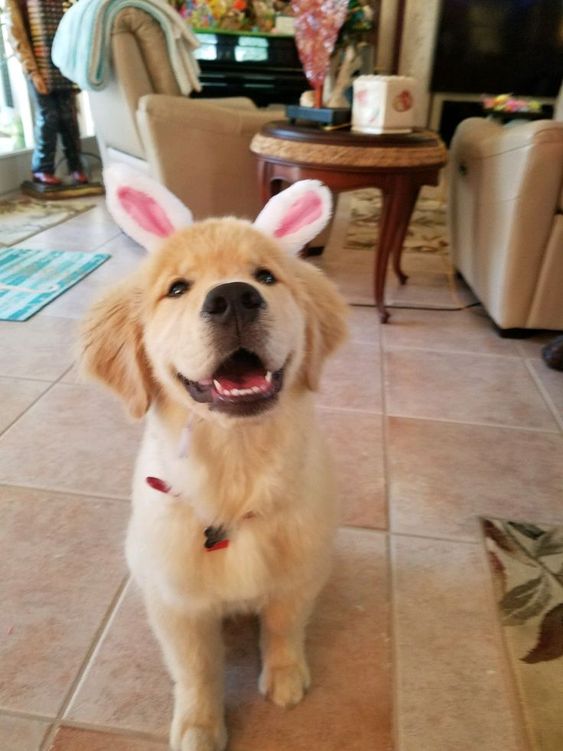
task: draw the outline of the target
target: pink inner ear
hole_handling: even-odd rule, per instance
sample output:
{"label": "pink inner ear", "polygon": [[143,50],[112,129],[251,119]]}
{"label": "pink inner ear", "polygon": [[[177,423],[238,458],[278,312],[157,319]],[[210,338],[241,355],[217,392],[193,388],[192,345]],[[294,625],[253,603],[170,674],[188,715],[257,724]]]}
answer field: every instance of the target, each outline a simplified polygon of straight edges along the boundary
{"label": "pink inner ear", "polygon": [[294,202],[289,208],[278,227],[274,233],[274,237],[282,237],[296,232],[317,220],[322,215],[322,201],[317,193],[312,191],[303,195]]}
{"label": "pink inner ear", "polygon": [[130,187],[120,187],[117,192],[117,197],[126,213],[143,229],[155,235],[162,237],[166,237],[174,232],[174,228],[162,207],[150,195]]}

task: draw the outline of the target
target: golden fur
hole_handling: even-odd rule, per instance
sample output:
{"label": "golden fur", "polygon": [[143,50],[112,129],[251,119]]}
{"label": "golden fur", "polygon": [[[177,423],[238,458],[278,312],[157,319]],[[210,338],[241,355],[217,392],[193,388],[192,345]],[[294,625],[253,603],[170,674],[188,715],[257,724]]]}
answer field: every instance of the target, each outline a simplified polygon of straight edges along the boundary
{"label": "golden fur", "polygon": [[[222,709],[220,621],[225,614],[246,608],[260,612],[262,664],[259,689],[281,707],[297,703],[310,683],[304,652],[304,628],[315,598],[325,580],[336,519],[332,481],[324,444],[315,420],[312,391],[318,387],[323,361],[344,339],[346,306],[330,281],[308,262],[285,255],[276,243],[244,221],[226,219],[205,221],[176,233],[130,277],[94,306],[83,327],[82,360],[85,370],[117,391],[137,419],[147,413],[147,428],[135,471],[132,515],[127,542],[127,558],[133,574],[143,591],[148,613],[175,684],[175,706],[170,745],[177,751],[220,751],[227,744]],[[273,363],[287,363],[284,384],[275,405],[257,416],[235,417],[208,409],[210,405],[194,402],[177,376],[178,371],[195,380],[208,378],[220,360],[201,310],[206,294],[218,284],[243,281],[258,287],[268,306],[264,314],[264,351]],[[225,549],[206,553],[202,543],[204,526],[219,523],[229,529],[230,545]],[[179,437],[189,415],[192,419],[191,447],[185,456],[178,457]],[[189,279],[193,287],[176,300],[166,296],[171,283],[178,278]],[[176,495],[159,493],[145,483],[149,474],[169,481]],[[271,270],[279,282],[271,286],[262,285],[253,277],[257,267]]]}

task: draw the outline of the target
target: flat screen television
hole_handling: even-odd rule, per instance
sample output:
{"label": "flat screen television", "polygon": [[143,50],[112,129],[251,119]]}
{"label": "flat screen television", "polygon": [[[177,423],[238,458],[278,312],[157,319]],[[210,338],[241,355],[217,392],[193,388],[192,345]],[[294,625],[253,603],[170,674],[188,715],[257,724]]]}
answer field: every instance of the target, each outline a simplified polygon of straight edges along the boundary
{"label": "flat screen television", "polygon": [[557,95],[563,76],[563,0],[442,0],[438,29],[431,88],[435,92],[466,93],[473,94],[510,92],[521,96],[553,97]]}

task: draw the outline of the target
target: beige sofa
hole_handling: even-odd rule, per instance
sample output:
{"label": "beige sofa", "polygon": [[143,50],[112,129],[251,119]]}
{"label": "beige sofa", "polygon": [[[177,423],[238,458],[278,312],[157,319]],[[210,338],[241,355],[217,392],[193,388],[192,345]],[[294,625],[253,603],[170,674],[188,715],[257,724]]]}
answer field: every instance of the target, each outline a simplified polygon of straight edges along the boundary
{"label": "beige sofa", "polygon": [[258,213],[260,207],[256,161],[248,149],[251,139],[264,123],[281,116],[278,112],[257,109],[250,99],[240,98],[204,100],[181,97],[169,60],[163,33],[153,18],[137,8],[127,8],[117,15],[112,32],[112,57],[113,79],[103,91],[90,93],[90,101],[99,145],[104,165],[116,161],[126,162],[154,176],[181,198],[199,219],[207,216],[229,214],[252,218]]}
{"label": "beige sofa", "polygon": [[453,262],[500,329],[563,329],[563,96],[559,96],[555,119],[503,126],[487,119],[472,118],[460,123],[451,145],[449,219]]}

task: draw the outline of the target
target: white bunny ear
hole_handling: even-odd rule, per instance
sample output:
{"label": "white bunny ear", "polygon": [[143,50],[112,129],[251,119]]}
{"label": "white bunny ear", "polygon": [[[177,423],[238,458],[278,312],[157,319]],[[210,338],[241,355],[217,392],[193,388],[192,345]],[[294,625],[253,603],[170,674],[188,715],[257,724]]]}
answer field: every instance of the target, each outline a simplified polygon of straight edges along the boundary
{"label": "white bunny ear", "polygon": [[304,180],[298,182],[270,199],[255,221],[253,226],[274,237],[286,251],[293,254],[297,253],[324,228],[330,219],[332,211],[332,197],[329,189],[318,180]]}
{"label": "white bunny ear", "polygon": [[106,201],[108,209],[113,218],[125,233],[148,250],[153,250],[167,237],[176,231],[191,224],[193,220],[190,210],[166,188],[148,176],[123,164],[114,164],[104,170],[104,182],[106,190]]}

